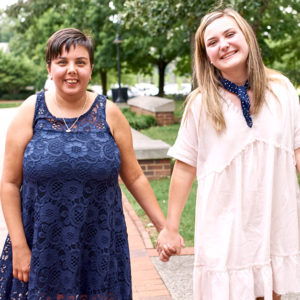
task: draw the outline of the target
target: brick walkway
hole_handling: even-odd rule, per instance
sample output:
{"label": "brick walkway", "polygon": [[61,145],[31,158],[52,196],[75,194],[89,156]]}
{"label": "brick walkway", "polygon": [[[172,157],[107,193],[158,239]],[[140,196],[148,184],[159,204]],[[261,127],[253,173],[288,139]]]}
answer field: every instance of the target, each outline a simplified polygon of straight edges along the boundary
{"label": "brick walkway", "polygon": [[[123,204],[128,233],[131,260],[132,278],[133,300],[173,300],[169,292],[149,257],[157,256],[157,253],[153,246],[148,234],[143,225],[128,201],[123,194]],[[182,255],[190,255],[194,254],[193,248],[182,249]]]}
{"label": "brick walkway", "polygon": [[[128,233],[131,261],[132,282],[133,296],[133,300],[172,300],[169,292],[155,268],[150,258],[150,253],[148,251],[152,252],[157,251],[152,249],[152,244],[141,222],[133,210],[127,199],[123,195],[123,204]],[[156,253],[152,253],[152,255],[156,255]]]}

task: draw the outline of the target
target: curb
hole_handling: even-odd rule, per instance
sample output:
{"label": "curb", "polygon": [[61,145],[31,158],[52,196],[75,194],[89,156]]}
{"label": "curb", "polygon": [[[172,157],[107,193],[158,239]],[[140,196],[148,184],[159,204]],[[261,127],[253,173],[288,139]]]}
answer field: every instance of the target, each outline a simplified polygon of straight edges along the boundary
{"label": "curb", "polygon": [[[130,203],[124,194],[122,192],[122,197],[123,207],[124,209],[130,217],[138,230],[139,234],[141,237],[145,246],[147,252],[150,257],[155,257],[159,256],[155,248],[154,248],[148,233],[145,228],[143,224],[132,207]],[[194,247],[186,247],[181,250],[181,252],[180,256],[185,255],[194,255]]]}

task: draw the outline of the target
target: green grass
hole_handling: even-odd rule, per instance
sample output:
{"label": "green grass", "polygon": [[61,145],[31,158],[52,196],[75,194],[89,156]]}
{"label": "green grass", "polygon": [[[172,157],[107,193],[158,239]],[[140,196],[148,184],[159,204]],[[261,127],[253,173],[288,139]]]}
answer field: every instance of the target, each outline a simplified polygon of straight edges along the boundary
{"label": "green grass", "polygon": [[21,105],[21,102],[13,102],[11,103],[0,103],[0,108],[8,108],[17,107]]}
{"label": "green grass", "polygon": [[140,132],[153,139],[158,140],[156,139],[162,140],[170,145],[173,145],[176,139],[180,124],[176,123],[178,124],[167,125],[165,126],[161,126],[149,127],[151,128],[141,130]]}
{"label": "green grass", "polygon": [[184,101],[176,100],[175,103],[175,108],[174,115],[175,119],[180,119],[182,116],[184,109]]}
{"label": "green grass", "polygon": [[[195,206],[197,185],[195,180],[181,217],[180,228],[180,233],[185,240],[185,246],[193,246],[194,242],[194,235],[195,213]],[[164,179],[154,180],[150,181],[150,183],[159,203],[160,206],[165,216],[167,215],[168,203],[168,195],[170,182],[170,178],[162,178]],[[124,184],[120,184],[122,189],[133,208],[142,221],[146,228],[150,221],[143,210],[135,200],[126,188]],[[151,234],[150,235],[153,245],[155,245],[157,234],[156,232]]]}
{"label": "green grass", "polygon": [[[180,121],[184,108],[184,101],[175,100],[175,108],[174,115],[176,122],[175,124],[164,126],[153,126],[149,128],[140,130],[140,132],[148,136],[153,139],[158,140],[156,139],[162,140],[170,145],[173,145],[176,139],[180,125]],[[180,234],[184,237],[186,246],[193,246],[194,242],[195,205],[197,185],[196,180],[194,183],[182,214],[180,225]],[[150,183],[162,210],[165,216],[167,216],[168,204],[168,197],[170,181],[170,178],[164,178],[150,181]],[[157,233],[154,229],[150,230],[149,223],[151,223],[148,217],[123,184],[120,185],[122,189],[135,211],[143,223],[151,238],[153,245],[155,245]]]}
{"label": "green grass", "polygon": [[174,116],[177,121],[175,124],[163,126],[155,126],[145,129],[140,130],[140,132],[153,139],[157,140],[162,140],[170,145],[173,145],[176,139],[180,125],[180,121],[184,108],[184,101],[175,100],[175,107]]}

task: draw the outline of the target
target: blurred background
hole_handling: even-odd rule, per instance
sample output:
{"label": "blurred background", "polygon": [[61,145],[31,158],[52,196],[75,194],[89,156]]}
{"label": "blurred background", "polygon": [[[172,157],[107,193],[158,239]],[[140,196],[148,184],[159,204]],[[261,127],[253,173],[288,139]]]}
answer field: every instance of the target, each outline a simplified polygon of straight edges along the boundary
{"label": "blurred background", "polygon": [[[191,63],[194,46],[194,35],[202,16],[217,5],[219,1],[205,0],[186,1],[182,0],[74,0],[1,0],[0,9],[0,99],[24,99],[34,91],[52,88],[51,82],[47,81],[47,74],[44,56],[46,43],[49,37],[57,30],[64,27],[75,27],[91,35],[95,44],[95,63],[92,81],[89,88],[112,98],[114,89],[125,86],[129,98],[139,95],[157,95],[163,97],[171,95],[173,99],[184,99],[195,85],[192,75]],[[224,1],[224,6],[230,6],[236,9],[249,21],[257,35],[265,63],[269,67],[277,69],[289,77],[297,88],[300,82],[300,47],[299,43],[300,29],[299,10],[300,4],[299,0],[230,0]]]}

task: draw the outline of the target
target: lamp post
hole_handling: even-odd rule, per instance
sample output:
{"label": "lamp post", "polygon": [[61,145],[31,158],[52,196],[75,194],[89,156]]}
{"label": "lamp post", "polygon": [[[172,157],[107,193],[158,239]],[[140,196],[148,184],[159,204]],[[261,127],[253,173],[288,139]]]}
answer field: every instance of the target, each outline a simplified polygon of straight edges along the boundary
{"label": "lamp post", "polygon": [[118,75],[118,96],[116,100],[117,103],[126,102],[126,99],[124,99],[121,88],[121,74],[120,57],[120,45],[122,42],[121,38],[120,40],[119,28],[119,24],[117,22],[117,33],[116,38],[114,41],[115,45],[116,43],[117,51],[117,57]]}

